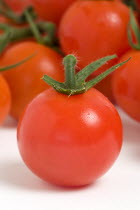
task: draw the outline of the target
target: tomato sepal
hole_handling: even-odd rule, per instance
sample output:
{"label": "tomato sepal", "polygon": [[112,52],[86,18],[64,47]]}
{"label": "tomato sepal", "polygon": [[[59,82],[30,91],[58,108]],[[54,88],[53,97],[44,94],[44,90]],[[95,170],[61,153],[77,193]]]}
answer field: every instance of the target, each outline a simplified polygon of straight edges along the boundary
{"label": "tomato sepal", "polygon": [[86,81],[86,80],[91,74],[108,61],[117,57],[116,55],[108,56],[105,57],[93,62],[87,66],[78,73],[76,75],[75,71],[75,67],[77,63],[77,60],[75,56],[73,55],[68,55],[64,57],[63,62],[64,67],[65,71],[65,82],[63,83],[57,81],[50,77],[46,75],[44,75],[42,79],[48,84],[54,88],[55,90],[59,92],[70,96],[71,95],[75,95],[79,94],[84,93],[88,90],[94,86],[115,70],[130,60],[132,58],[130,58],[125,61],[115,65],[99,75],[93,79],[87,82]]}

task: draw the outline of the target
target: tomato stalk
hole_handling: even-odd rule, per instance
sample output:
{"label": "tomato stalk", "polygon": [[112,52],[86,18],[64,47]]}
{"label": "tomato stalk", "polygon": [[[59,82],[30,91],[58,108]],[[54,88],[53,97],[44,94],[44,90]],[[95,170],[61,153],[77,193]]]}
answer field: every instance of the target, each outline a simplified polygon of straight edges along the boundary
{"label": "tomato stalk", "polygon": [[[43,25],[42,23],[42,29],[44,29],[44,32],[48,33],[47,34],[46,36],[42,36],[41,34],[42,32],[40,30],[41,28],[38,27],[37,24],[35,24],[34,20],[30,14],[29,11],[28,12],[26,9],[25,14],[26,19],[30,26],[30,28],[35,38],[38,43],[51,46],[52,45],[53,45],[56,40],[55,32],[56,32],[55,24],[54,24],[50,22],[46,22],[46,29]],[[45,25],[45,22],[44,23]]]}
{"label": "tomato stalk", "polygon": [[67,58],[65,56],[65,60],[64,58],[63,62],[65,69],[65,83],[66,87],[72,89],[76,88],[76,84],[75,71],[75,66],[77,62],[76,58],[72,56],[69,56],[69,62],[67,62]]}
{"label": "tomato stalk", "polygon": [[110,68],[93,79],[87,82],[86,81],[87,78],[94,72],[108,61],[117,57],[116,55],[108,56],[105,57],[93,62],[77,73],[75,73],[75,67],[77,63],[77,60],[75,56],[73,55],[68,55],[63,59],[63,63],[65,71],[65,82],[63,83],[57,81],[50,77],[46,75],[42,78],[45,82],[51,86],[57,91],[59,92],[70,96],[71,95],[75,95],[80,94],[85,92],[94,86],[98,83],[115,70],[130,60],[130,57],[129,59]]}
{"label": "tomato stalk", "polygon": [[[140,50],[140,30],[139,25],[135,17],[134,13],[132,9],[130,9],[130,21],[128,27],[128,38],[130,46],[136,50]],[[133,37],[132,32],[133,32],[136,39],[136,43],[133,42]]]}
{"label": "tomato stalk", "polygon": [[15,68],[21,65],[29,60],[35,56],[35,54],[34,54],[30,56],[15,64],[13,64],[8,66],[2,67],[0,68],[0,72],[3,72],[9,70],[13,68]]}
{"label": "tomato stalk", "polygon": [[4,30],[6,33],[2,35],[0,35],[0,53],[11,43],[17,41],[21,41],[28,38],[35,38],[37,42],[41,44],[46,45],[52,48],[56,51],[61,54],[63,54],[59,48],[58,44],[58,40],[56,36],[56,27],[54,23],[41,21],[37,23],[33,22],[37,17],[32,7],[27,8],[24,12],[20,15],[15,14],[3,0],[1,1],[0,2],[0,14],[1,14],[7,17],[17,24],[29,23],[29,26],[20,28],[20,29],[16,27],[8,25],[9,24],[0,24],[0,29]]}
{"label": "tomato stalk", "polygon": [[[12,9],[6,4],[4,0],[0,0],[0,14],[11,20],[13,23],[18,24],[22,24],[27,23],[26,17],[25,16],[25,12],[23,12],[23,13],[19,15],[12,11]],[[25,10],[29,12],[33,19],[36,19],[37,17],[37,16],[33,8],[31,7],[29,7]]]}
{"label": "tomato stalk", "polygon": [[[1,34],[0,37],[0,53],[4,52],[3,51],[9,44],[14,42],[23,40],[29,38],[34,38],[34,33],[31,27],[29,26],[24,27],[20,28],[18,28],[14,26],[10,26],[10,25],[5,23],[1,23],[0,25],[0,29],[4,31],[6,33]],[[42,35],[42,39],[40,42],[40,43],[51,47],[55,47],[57,45],[57,41],[55,37],[55,26],[53,23],[47,22],[37,22],[39,23],[34,23],[36,27],[37,27],[39,31]],[[44,35],[43,37],[44,33],[48,33],[47,34],[45,37]]]}

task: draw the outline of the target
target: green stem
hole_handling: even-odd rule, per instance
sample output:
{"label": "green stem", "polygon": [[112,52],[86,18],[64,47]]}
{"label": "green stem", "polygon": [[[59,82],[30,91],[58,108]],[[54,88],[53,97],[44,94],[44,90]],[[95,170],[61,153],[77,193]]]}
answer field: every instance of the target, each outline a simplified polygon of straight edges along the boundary
{"label": "green stem", "polygon": [[58,40],[56,36],[56,27],[54,23],[48,22],[43,22],[41,23],[40,21],[40,25],[39,27],[40,31],[48,32],[47,33],[47,35],[45,36],[43,36],[43,44],[51,47],[58,47]]}
{"label": "green stem", "polygon": [[15,64],[4,67],[2,67],[0,68],[0,72],[3,72],[9,70],[13,68],[15,68],[21,65],[29,60],[35,56],[35,54],[32,55],[19,62]]}
{"label": "green stem", "polygon": [[34,35],[34,36],[36,39],[38,43],[42,44],[42,38],[39,31],[37,26],[33,21],[31,16],[27,10],[24,12],[24,13],[27,20]]}
{"label": "green stem", "polygon": [[[34,33],[31,27],[30,26],[18,28],[13,26],[11,26],[8,24],[3,23],[1,24],[0,22],[0,29],[5,31],[5,33],[0,35],[0,52],[1,54],[8,45],[8,44],[18,41],[26,40],[25,39],[34,37]],[[38,28],[38,29],[43,36],[45,32],[46,33],[49,32],[48,37],[49,38],[46,38],[42,37],[42,39],[41,43],[43,43],[48,46],[53,47],[57,46],[56,45],[56,39],[54,33],[55,35],[55,28],[54,24],[50,23],[42,22],[37,22],[39,23],[34,23],[36,28]],[[49,36],[53,35],[52,38]]]}
{"label": "green stem", "polygon": [[4,49],[8,46],[9,42],[9,39],[10,41],[12,34],[11,36],[11,32],[9,32],[4,35],[0,37],[0,53],[2,53]]}
{"label": "green stem", "polygon": [[[53,46],[55,42],[56,43],[57,43],[56,40],[56,28],[55,24],[54,24],[50,22],[42,22],[42,25],[40,22],[40,27],[37,26],[32,17],[28,11],[25,11],[25,14],[27,21],[28,22],[36,40],[38,43],[50,46]],[[47,35],[42,37],[41,35],[41,31],[46,32],[47,32]]]}
{"label": "green stem", "polygon": [[75,57],[71,55],[68,55],[68,56],[64,58],[63,62],[65,69],[65,85],[70,89],[74,89],[76,86],[75,73],[75,69],[76,63],[77,61]]}
{"label": "green stem", "polygon": [[[128,25],[128,39],[130,46],[136,50],[140,50],[140,30],[139,25],[135,17],[133,10],[130,8],[130,21]],[[136,43],[133,42],[133,36],[132,34],[134,33],[136,39]]]}
{"label": "green stem", "polygon": [[31,29],[29,27],[25,28],[19,28],[21,29],[17,28],[11,27],[7,24],[0,24],[0,29],[4,29],[6,32],[4,34],[0,35],[0,53],[2,53],[7,46],[11,43],[16,42],[14,41],[18,41],[28,38],[33,37]]}

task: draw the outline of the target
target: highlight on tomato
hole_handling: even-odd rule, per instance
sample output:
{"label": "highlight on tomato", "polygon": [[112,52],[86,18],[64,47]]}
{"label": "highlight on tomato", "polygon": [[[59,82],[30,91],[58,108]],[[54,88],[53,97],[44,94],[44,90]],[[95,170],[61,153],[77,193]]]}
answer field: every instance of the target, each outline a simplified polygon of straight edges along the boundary
{"label": "highlight on tomato", "polygon": [[45,74],[51,76],[60,81],[63,81],[63,69],[61,63],[62,57],[56,52],[50,48],[39,44],[35,42],[31,41],[24,41],[26,42],[21,42],[14,45],[10,47],[1,55],[0,60],[1,65],[9,65],[14,62],[15,63],[30,55],[34,54],[36,55],[23,64],[12,69],[12,70],[4,72],[3,75],[8,83],[10,88],[12,97],[11,114],[14,118],[19,119],[19,118],[25,107],[35,96],[44,90],[49,88],[49,86],[43,82],[40,78]]}
{"label": "highlight on tomato", "polygon": [[94,62],[87,66],[76,74],[75,73],[75,67],[77,63],[75,56],[69,55],[64,58],[63,62],[65,69],[65,82],[61,83],[46,75],[42,78],[45,82],[53,87],[37,96],[26,108],[21,118],[19,123],[17,136],[20,153],[26,165],[38,176],[44,180],[62,186],[81,186],[90,184],[105,173],[112,165],[118,156],[122,145],[122,126],[120,118],[115,108],[105,96],[92,87],[98,83],[102,79],[117,68],[124,64],[122,63],[112,67],[94,79],[86,82],[87,77],[95,71],[102,65],[112,59],[116,58],[116,56],[108,56]]}
{"label": "highlight on tomato", "polygon": [[[140,89],[140,83],[139,79],[140,73],[140,40],[140,30],[138,24],[132,11],[130,12],[131,16],[129,32],[129,37],[130,44],[132,47],[132,49],[126,53],[121,57],[120,61],[122,61],[128,58],[128,57],[132,57],[131,62],[130,60],[129,64],[130,65],[126,64],[119,69],[119,71],[116,71],[113,76],[112,80],[112,84],[114,96],[117,103],[129,116],[138,121],[140,121],[140,108],[139,110],[140,104],[140,93],[139,95]],[[137,41],[137,43],[134,43],[132,38],[131,29],[134,33]]]}

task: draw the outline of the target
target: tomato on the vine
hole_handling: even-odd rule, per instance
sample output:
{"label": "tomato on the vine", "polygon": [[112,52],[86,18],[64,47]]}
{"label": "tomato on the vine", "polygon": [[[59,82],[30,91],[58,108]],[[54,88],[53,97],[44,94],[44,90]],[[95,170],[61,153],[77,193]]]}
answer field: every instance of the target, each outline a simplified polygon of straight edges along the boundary
{"label": "tomato on the vine", "polygon": [[[120,2],[112,1],[88,1],[80,1],[76,2],[67,10],[62,19],[60,25],[59,30],[59,34],[60,42],[62,49],[66,54],[73,53],[78,57],[79,61],[79,66],[84,67],[92,61],[96,60],[104,56],[116,53],[119,57],[129,49],[130,47],[127,40],[127,28],[129,20],[129,10],[127,6]],[[112,65],[118,61],[115,60],[108,62],[105,66],[95,73],[94,73],[93,77],[101,71],[103,71],[108,68]],[[109,89],[111,90],[111,86]]]}
{"label": "tomato on the vine", "polygon": [[48,21],[50,21],[54,22],[58,24],[60,20],[64,13],[71,4],[77,0],[58,0],[60,1],[56,0],[41,0],[43,1],[37,0],[31,0],[33,5],[35,8],[39,16],[40,17]]}
{"label": "tomato on the vine", "polygon": [[61,57],[58,53],[53,50],[49,48],[31,41],[27,41],[19,43],[18,43],[10,47],[1,55],[0,60],[1,65],[9,65],[12,63],[16,63],[24,58],[25,58],[33,54],[35,54],[35,56],[20,66],[14,68],[9,71],[3,73],[3,74],[7,81],[11,90],[12,98],[11,115],[17,119],[19,119],[19,118],[25,107],[37,94],[48,88],[47,84],[43,83],[40,78],[45,74],[47,74],[61,81],[63,80],[63,71],[61,62],[62,58]]}
{"label": "tomato on the vine", "polygon": [[133,118],[138,121],[140,121],[140,83],[139,79],[140,73],[140,52],[138,51],[133,50],[128,52],[122,56],[121,61],[127,59],[128,57],[132,57],[131,61],[120,68],[119,71],[116,71],[113,76],[112,81],[112,85],[114,96],[116,100],[116,101],[121,108]]}
{"label": "tomato on the vine", "polygon": [[[129,11],[128,7],[121,3],[113,1],[88,1],[80,1],[76,2],[67,10],[62,19],[59,30],[60,43],[63,51],[67,54],[71,53],[75,53],[79,59],[79,63],[80,67],[84,67],[92,61],[100,58],[104,56],[116,53],[119,57],[130,48],[127,37],[127,28],[129,20]],[[106,67],[112,65],[112,61],[110,65],[110,62]]]}
{"label": "tomato on the vine", "polygon": [[[94,181],[105,173],[109,169],[116,159],[120,151],[122,143],[122,126],[120,118],[115,108],[105,96],[95,89],[91,87],[99,81],[103,75],[86,83],[86,79],[93,70],[99,67],[103,61],[99,61],[89,66],[82,70],[82,73],[75,74],[76,59],[73,55],[69,55],[64,58],[63,63],[65,67],[65,82],[61,83],[45,75],[44,80],[53,87],[37,96],[26,108],[23,114],[18,127],[18,144],[21,155],[24,161],[31,170],[37,175],[46,181],[48,181],[61,186],[80,186],[92,183]],[[118,64],[119,66],[113,67],[110,73],[122,64]],[[104,63],[109,59],[104,58]]]}

